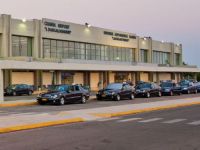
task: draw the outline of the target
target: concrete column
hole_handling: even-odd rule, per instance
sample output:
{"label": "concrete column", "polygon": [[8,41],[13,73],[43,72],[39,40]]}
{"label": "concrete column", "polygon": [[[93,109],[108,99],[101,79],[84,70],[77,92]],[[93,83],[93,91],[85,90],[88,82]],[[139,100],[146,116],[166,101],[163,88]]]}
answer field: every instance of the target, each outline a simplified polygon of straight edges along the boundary
{"label": "concrete column", "polygon": [[34,32],[35,30],[33,41],[33,49],[32,51],[33,57],[37,58],[41,58],[43,57],[43,53],[42,44],[43,46],[42,41],[42,28],[41,30],[42,22],[39,20],[35,19],[33,20],[34,24]]}
{"label": "concrete column", "polygon": [[90,83],[90,73],[86,71],[85,73],[84,71],[84,85],[88,85],[89,87]]}
{"label": "concrete column", "polygon": [[175,56],[174,51],[174,43],[171,43],[171,48],[170,59],[170,63],[171,65],[175,65],[174,58],[174,54]]}
{"label": "concrete column", "polygon": [[4,87],[6,87],[11,84],[12,80],[12,70],[4,70]]}
{"label": "concrete column", "polygon": [[135,62],[140,62],[140,39],[141,38],[137,37],[137,48],[135,50]]}
{"label": "concrete column", "polygon": [[60,71],[56,71],[56,84],[61,84],[61,72]]}
{"label": "concrete column", "polygon": [[1,104],[4,100],[4,92],[3,79],[3,71],[4,70],[0,69],[0,102]]}
{"label": "concrete column", "polygon": [[153,73],[154,72],[150,72],[149,75],[149,80],[150,82],[154,82]]}
{"label": "concrete column", "polygon": [[137,73],[133,72],[131,74],[131,80],[133,84],[136,84],[136,74]]}
{"label": "concrete column", "polygon": [[11,30],[10,32],[11,24],[11,15],[7,15],[3,14],[2,16],[1,14],[2,22],[2,34],[1,39],[2,37],[1,46],[0,51],[1,49],[0,56],[3,57],[7,57],[12,56],[11,45]]}
{"label": "concrete column", "polygon": [[148,57],[147,55],[148,59],[148,63],[152,63],[152,50],[153,52],[152,47],[152,39],[150,38],[148,38],[148,46],[149,44]]}
{"label": "concrete column", "polygon": [[156,75],[156,80],[157,84],[160,84],[159,72],[157,72]]}
{"label": "concrete column", "polygon": [[35,85],[37,90],[40,88],[38,87],[42,88],[42,71],[38,70],[34,72],[34,85]]}
{"label": "concrete column", "polygon": [[136,72],[136,82],[140,81],[141,80],[140,76],[140,72]]}

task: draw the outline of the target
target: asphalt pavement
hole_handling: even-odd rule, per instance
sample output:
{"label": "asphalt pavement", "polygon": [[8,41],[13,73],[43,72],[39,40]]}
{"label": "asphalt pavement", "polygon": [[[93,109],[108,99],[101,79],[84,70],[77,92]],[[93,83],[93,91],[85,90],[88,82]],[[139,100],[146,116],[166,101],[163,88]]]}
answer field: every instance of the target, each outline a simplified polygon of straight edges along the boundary
{"label": "asphalt pavement", "polygon": [[[80,103],[72,104],[68,104],[63,106],[49,105],[38,105],[30,106],[14,107],[10,107],[0,108],[0,116],[3,115],[8,114],[27,113],[43,113],[54,112],[65,111],[76,110],[94,108],[104,107],[117,106],[131,104],[147,103],[152,102],[169,100],[184,99],[188,99],[198,97],[200,97],[200,93],[196,94],[192,94],[186,95],[188,94],[183,94],[180,96],[164,96],[160,97],[142,98],[135,98],[134,100],[130,100],[112,101],[104,101],[90,100],[85,104],[78,104]],[[28,96],[20,96],[16,98],[19,99],[21,98],[21,100],[28,98],[26,97]],[[10,100],[14,101],[15,97],[10,97],[9,96]],[[27,97],[29,98],[32,99],[32,97]]]}
{"label": "asphalt pavement", "polygon": [[69,150],[125,150],[200,150],[200,145],[199,141],[200,137],[200,106],[193,106],[191,107],[177,108],[175,109],[158,111],[139,114],[120,117],[104,119],[81,123],[64,125],[43,128],[25,131],[16,132],[4,134],[0,134],[0,150],[12,150],[10,149],[19,150],[60,150],[64,149]]}

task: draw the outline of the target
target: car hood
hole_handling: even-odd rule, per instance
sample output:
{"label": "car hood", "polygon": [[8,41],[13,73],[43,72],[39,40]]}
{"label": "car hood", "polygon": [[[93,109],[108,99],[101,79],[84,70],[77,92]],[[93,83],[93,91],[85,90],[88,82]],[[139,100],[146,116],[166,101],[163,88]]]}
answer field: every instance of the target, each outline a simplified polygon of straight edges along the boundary
{"label": "car hood", "polygon": [[141,89],[136,89],[136,91],[145,91],[143,90],[147,91],[145,90],[150,90],[150,88],[139,88]]}
{"label": "car hood", "polygon": [[49,91],[47,92],[39,94],[42,96],[46,96],[57,95],[64,93],[64,91]]}
{"label": "car hood", "polygon": [[103,92],[109,92],[107,93],[117,92],[121,90],[119,89],[101,89],[103,90],[98,91],[102,93]]}

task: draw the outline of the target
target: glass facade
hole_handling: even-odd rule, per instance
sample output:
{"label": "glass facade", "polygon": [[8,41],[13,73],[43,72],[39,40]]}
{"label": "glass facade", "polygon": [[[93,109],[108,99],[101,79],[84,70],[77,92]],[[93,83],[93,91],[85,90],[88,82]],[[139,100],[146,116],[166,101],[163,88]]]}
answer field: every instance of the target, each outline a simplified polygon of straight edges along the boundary
{"label": "glass facade", "polygon": [[167,52],[153,51],[153,63],[160,64],[170,64],[170,53]]}
{"label": "glass facade", "polygon": [[140,62],[145,63],[149,62],[148,61],[148,50],[142,49],[140,51]]}
{"label": "glass facade", "polygon": [[18,36],[12,36],[12,56],[32,56],[32,38],[28,37]]}
{"label": "glass facade", "polygon": [[130,62],[134,61],[134,50],[130,48],[126,48],[111,46],[102,45],[98,44],[84,43],[78,42],[64,41],[47,39],[43,39],[43,46],[44,54],[44,58],[52,58],[71,59],[75,59],[92,60],[111,61],[119,61]]}

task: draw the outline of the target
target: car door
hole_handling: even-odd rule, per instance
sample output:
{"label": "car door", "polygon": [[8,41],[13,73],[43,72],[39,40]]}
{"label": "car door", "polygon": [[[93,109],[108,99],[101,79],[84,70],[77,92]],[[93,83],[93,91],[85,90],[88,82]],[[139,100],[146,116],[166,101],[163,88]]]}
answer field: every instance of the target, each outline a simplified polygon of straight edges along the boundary
{"label": "car door", "polygon": [[125,98],[127,94],[126,85],[122,85],[121,91],[120,92],[120,96],[121,98]]}
{"label": "car door", "polygon": [[22,85],[22,94],[27,94],[28,92],[28,85],[24,85],[26,84]]}
{"label": "car door", "polygon": [[155,95],[156,91],[154,84],[150,83],[150,95]]}
{"label": "car door", "polygon": [[131,86],[127,84],[128,85],[125,85],[126,90],[125,95],[126,98],[130,98],[131,94],[132,94],[132,90]]}
{"label": "car door", "polygon": [[16,93],[19,94],[23,94],[23,86],[21,85],[17,85],[15,89]]}
{"label": "car door", "polygon": [[82,92],[80,87],[78,86],[80,85],[75,85],[74,88],[75,86],[74,96],[74,100],[78,100],[76,101],[81,100],[82,96]]}
{"label": "car door", "polygon": [[68,86],[66,89],[66,91],[65,96],[64,96],[66,101],[71,102],[73,101],[74,97],[74,86]]}

